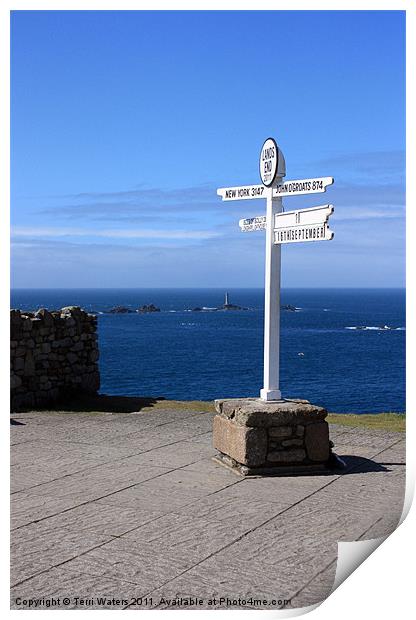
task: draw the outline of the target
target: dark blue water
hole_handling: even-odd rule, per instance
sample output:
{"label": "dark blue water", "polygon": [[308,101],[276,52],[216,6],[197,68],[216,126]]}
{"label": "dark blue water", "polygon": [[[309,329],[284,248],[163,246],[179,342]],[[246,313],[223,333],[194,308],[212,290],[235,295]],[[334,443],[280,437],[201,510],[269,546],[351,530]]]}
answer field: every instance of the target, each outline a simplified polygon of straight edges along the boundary
{"label": "dark blue water", "polygon": [[[223,397],[258,396],[262,383],[263,347],[263,291],[259,289],[230,289],[230,301],[250,310],[230,312],[189,312],[193,307],[218,307],[224,302],[224,289],[137,289],[21,290],[12,291],[12,307],[29,310],[41,307],[55,309],[68,305],[78,305],[89,311],[104,312],[117,304],[133,308],[154,302],[163,312],[151,314],[98,315],[98,327],[100,350],[101,392],[106,394],[160,396],[172,399],[196,399],[207,400]],[[297,312],[281,311],[281,388],[283,396],[306,398],[335,412],[405,412],[405,291],[395,289],[357,290],[333,290],[287,289],[282,292],[282,304],[291,304],[302,309]],[[385,325],[396,329],[384,330],[378,328]],[[347,329],[360,326],[373,329]]]}

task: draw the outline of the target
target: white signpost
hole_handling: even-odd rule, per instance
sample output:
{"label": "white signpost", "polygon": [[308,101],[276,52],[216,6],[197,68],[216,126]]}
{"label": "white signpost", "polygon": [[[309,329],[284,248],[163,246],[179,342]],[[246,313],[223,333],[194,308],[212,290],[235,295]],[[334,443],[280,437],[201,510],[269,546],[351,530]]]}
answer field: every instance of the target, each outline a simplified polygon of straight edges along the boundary
{"label": "white signpost", "polygon": [[259,395],[264,401],[281,400],[281,394],[279,383],[280,331],[280,286],[281,264],[281,244],[288,243],[327,240],[331,240],[334,234],[328,227],[328,219],[335,209],[331,204],[286,212],[283,209],[282,197],[325,192],[327,187],[335,181],[332,177],[324,177],[281,182],[286,173],[284,156],[274,139],[268,138],[263,144],[260,155],[260,176],[263,184],[224,188],[218,188],[217,193],[224,201],[266,198],[266,215],[243,219],[238,222],[243,233],[266,229],[265,274],[265,317],[264,340],[264,383]]}

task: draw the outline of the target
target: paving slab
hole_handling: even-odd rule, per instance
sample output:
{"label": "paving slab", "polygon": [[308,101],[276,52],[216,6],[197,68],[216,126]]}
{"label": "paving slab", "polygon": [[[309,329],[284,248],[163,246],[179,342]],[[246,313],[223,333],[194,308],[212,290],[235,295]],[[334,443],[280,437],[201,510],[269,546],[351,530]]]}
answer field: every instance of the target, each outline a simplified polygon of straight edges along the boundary
{"label": "paving slab", "polygon": [[204,459],[204,468],[208,465],[206,459],[214,455],[215,451],[211,445],[206,445],[196,441],[190,440],[184,440],[152,449],[129,457],[129,462],[139,465],[153,465],[161,467],[182,467],[188,465],[192,465],[200,472],[200,461]]}
{"label": "paving slab", "polygon": [[81,571],[78,566],[74,569],[69,568],[65,565],[57,568],[52,568],[11,589],[11,609],[33,609],[37,610],[52,609],[74,610],[107,609],[124,609],[128,604],[136,599],[135,585],[121,578],[109,577]]}
{"label": "paving slab", "polygon": [[327,598],[332,592],[333,584],[335,579],[337,564],[336,560],[332,560],[321,572],[314,576],[296,592],[291,597],[290,602],[283,606],[284,609],[293,609],[307,606],[319,603]]}
{"label": "paving slab", "polygon": [[111,535],[78,531],[74,529],[59,529],[51,530],[41,524],[32,524],[25,528],[21,528],[13,533],[11,547],[11,584],[15,585],[42,572],[78,556],[87,551],[95,548],[113,539]]}
{"label": "paving slab", "polygon": [[184,571],[188,566],[190,561],[178,556],[174,553],[169,553],[162,549],[157,549],[150,543],[138,543],[131,539],[124,537],[116,538],[104,545],[98,547],[66,563],[65,567],[70,570],[97,576],[106,579],[112,578],[125,580],[132,584],[131,592],[145,593]]}
{"label": "paving slab", "polygon": [[336,451],[346,463],[345,470],[327,471],[322,475],[244,478],[213,462],[212,414],[203,411],[196,407],[165,407],[126,412],[67,413],[34,411],[17,415],[12,430],[11,474],[12,572],[12,609],[34,609],[33,599],[54,599],[58,609],[270,609],[303,607],[323,600],[331,591],[336,569],[338,541],[362,540],[387,536],[397,526],[403,505],[405,476],[405,441],[402,433],[330,424],[330,435]]}

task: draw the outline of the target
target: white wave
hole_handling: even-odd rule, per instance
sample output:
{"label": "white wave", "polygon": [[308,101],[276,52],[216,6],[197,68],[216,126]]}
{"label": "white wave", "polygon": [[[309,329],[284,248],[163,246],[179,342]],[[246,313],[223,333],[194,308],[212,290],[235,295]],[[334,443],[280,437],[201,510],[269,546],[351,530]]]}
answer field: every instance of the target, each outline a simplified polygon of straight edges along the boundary
{"label": "white wave", "polygon": [[401,331],[407,329],[404,327],[391,327],[387,325],[383,325],[385,326],[348,326],[344,328],[347,329],[354,330],[367,331]]}

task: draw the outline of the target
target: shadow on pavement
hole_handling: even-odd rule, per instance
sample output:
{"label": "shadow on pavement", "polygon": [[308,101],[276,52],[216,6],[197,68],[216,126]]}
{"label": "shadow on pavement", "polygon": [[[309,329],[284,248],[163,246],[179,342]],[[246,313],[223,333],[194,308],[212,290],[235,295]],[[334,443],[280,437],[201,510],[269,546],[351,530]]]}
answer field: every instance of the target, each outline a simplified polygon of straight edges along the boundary
{"label": "shadow on pavement", "polygon": [[352,455],[337,455],[345,462],[346,466],[345,468],[339,470],[339,474],[340,473],[344,475],[374,472],[383,472],[390,471],[382,464],[366,458]]}
{"label": "shadow on pavement", "polygon": [[10,420],[10,424],[13,425],[25,425],[25,423],[24,422],[20,422],[16,419],[12,418]]}
{"label": "shadow on pavement", "polygon": [[100,412],[123,413],[130,413],[137,412],[146,407],[151,407],[155,405],[160,401],[165,400],[165,397],[136,397],[99,394],[100,395],[85,395],[77,397],[69,397],[47,407],[36,408],[37,411],[43,410],[45,411],[66,412]]}

